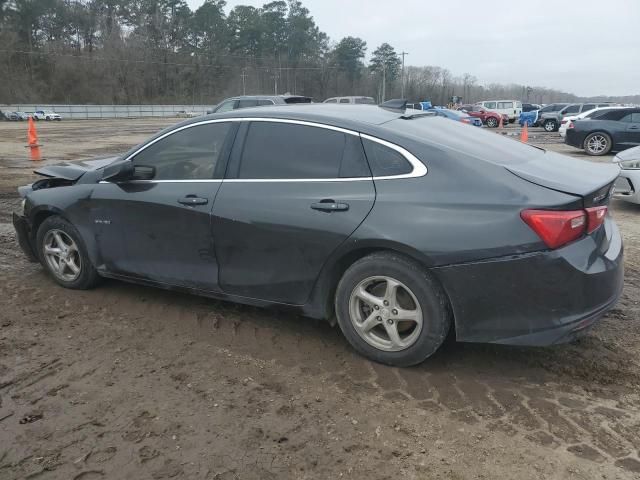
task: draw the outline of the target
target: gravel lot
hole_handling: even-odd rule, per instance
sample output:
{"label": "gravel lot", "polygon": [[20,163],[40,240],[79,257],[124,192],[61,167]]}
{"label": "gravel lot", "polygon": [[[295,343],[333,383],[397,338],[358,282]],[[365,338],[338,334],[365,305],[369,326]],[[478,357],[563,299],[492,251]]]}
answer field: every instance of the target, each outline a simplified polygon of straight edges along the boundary
{"label": "gravel lot", "polygon": [[[27,160],[26,123],[0,123],[0,432],[0,479],[277,479],[285,478],[534,479],[640,479],[640,208],[614,200],[611,208],[624,236],[626,252],[626,288],[618,307],[575,344],[533,349],[450,343],[425,364],[407,370],[374,365],[353,353],[336,328],[295,316],[111,281],[92,291],[69,291],[56,286],[37,265],[27,263],[16,244],[9,214],[19,205],[15,187],[33,180],[33,163]],[[45,163],[124,151],[175,119],[41,122],[37,125]],[[558,135],[531,128],[529,142],[586,159],[585,155],[560,143]]]}

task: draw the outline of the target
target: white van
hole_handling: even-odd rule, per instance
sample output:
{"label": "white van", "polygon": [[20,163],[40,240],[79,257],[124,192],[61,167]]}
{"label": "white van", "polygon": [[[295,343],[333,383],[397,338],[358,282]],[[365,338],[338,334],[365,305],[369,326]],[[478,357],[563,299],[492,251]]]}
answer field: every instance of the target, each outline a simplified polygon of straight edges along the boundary
{"label": "white van", "polygon": [[509,118],[509,122],[512,123],[516,121],[519,117],[522,110],[522,105],[521,101],[511,100],[496,100],[492,101],[485,101],[477,102],[476,105],[479,105],[488,110],[494,111],[503,114],[507,115]]}

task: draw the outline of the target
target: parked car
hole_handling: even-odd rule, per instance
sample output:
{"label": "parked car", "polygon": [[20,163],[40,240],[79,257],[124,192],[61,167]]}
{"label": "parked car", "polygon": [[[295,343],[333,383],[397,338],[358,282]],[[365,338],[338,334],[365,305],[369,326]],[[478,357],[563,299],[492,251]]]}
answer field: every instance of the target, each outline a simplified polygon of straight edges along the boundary
{"label": "parked car", "polygon": [[11,112],[5,112],[5,116],[6,120],[13,121],[21,121],[28,120],[29,116],[27,113],[18,111],[15,111]]}
{"label": "parked car", "polygon": [[613,109],[594,118],[571,121],[567,128],[565,139],[565,143],[585,151],[589,155],[598,156],[607,154],[612,151],[619,151],[640,145],[640,107]]}
{"label": "parked car", "polygon": [[192,118],[196,117],[200,115],[198,112],[192,111],[181,110],[181,111],[176,112],[176,117],[181,118]]}
{"label": "parked car", "polygon": [[640,147],[635,147],[623,151],[619,153],[614,157],[613,162],[617,164],[621,169],[620,175],[616,181],[615,186],[614,196],[622,200],[640,205]]}
{"label": "parked car", "polygon": [[542,106],[538,104],[526,103],[522,103],[522,112],[529,112],[539,110],[543,107]]}
{"label": "parked car", "polygon": [[494,101],[486,101],[478,102],[475,104],[481,106],[487,110],[495,111],[501,114],[505,114],[509,117],[509,122],[512,123],[516,121],[519,117],[522,110],[522,105],[520,101],[512,100],[498,100]]}
{"label": "parked car", "polygon": [[218,105],[207,111],[208,114],[213,113],[222,113],[233,110],[252,107],[261,106],[279,105],[305,103],[311,103],[313,98],[309,97],[296,95],[253,95],[251,96],[240,96],[227,99],[218,104]]}
{"label": "parked car", "polygon": [[500,123],[500,119],[502,116],[503,125],[506,125],[508,123],[509,119],[508,115],[495,112],[486,109],[481,106],[477,105],[462,105],[460,110],[466,112],[470,116],[478,118],[486,125],[490,128],[497,128]]}
{"label": "parked car", "polygon": [[373,97],[359,96],[347,96],[343,97],[332,97],[327,99],[322,103],[354,104],[362,104],[375,105],[376,103]]}
{"label": "parked car", "polygon": [[541,125],[539,121],[542,114],[546,113],[555,112],[563,108],[569,104],[563,103],[556,103],[543,106],[540,110],[535,110],[528,112],[522,112],[519,117],[519,123],[522,127],[526,121],[529,126],[533,126],[536,127]]}
{"label": "parked car", "polygon": [[58,121],[62,121],[62,117],[58,114],[52,111],[38,110],[34,112],[33,116],[34,120]]}
{"label": "parked car", "polygon": [[595,108],[612,106],[614,104],[608,103],[573,103],[575,104],[570,104],[556,111],[550,112],[542,112],[539,114],[538,123],[543,127],[545,131],[550,132],[558,131],[560,127],[562,119],[566,116],[571,115],[576,115]]}
{"label": "parked car", "polygon": [[374,361],[400,366],[417,364],[436,352],[454,326],[457,340],[522,345],[547,345],[567,341],[590,326],[617,302],[623,283],[623,251],[620,233],[607,211],[610,191],[620,169],[616,165],[580,161],[430,115],[374,106],[299,106],[290,108],[266,107],[190,119],[164,130],[120,157],[70,164],[44,166],[36,172],[46,177],[18,190],[25,202],[12,219],[22,248],[31,261],[40,261],[52,279],[65,288],[88,289],[106,277],[189,292],[241,303],[290,309],[315,318],[335,318],[346,338],[356,350]]}
{"label": "parked car", "polygon": [[563,139],[565,137],[567,128],[570,123],[575,120],[587,118],[594,118],[610,110],[623,107],[614,106],[612,107],[601,107],[595,108],[591,110],[585,111],[577,115],[566,116],[561,120],[561,124],[558,132]]}
{"label": "parked car", "polygon": [[454,110],[443,108],[430,108],[432,109],[422,110],[426,112],[431,112],[437,116],[444,117],[456,121],[480,127],[483,125],[481,119],[469,115],[467,112]]}

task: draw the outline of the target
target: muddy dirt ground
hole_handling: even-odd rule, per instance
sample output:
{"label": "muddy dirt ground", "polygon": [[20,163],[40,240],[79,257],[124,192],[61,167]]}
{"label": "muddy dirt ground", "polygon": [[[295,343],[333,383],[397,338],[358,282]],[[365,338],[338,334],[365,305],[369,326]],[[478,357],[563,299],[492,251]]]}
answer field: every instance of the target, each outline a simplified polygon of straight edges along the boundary
{"label": "muddy dirt ground", "polygon": [[[19,205],[15,187],[33,180],[25,145],[26,124],[0,123],[0,479],[294,479],[362,478],[455,479],[621,479],[640,477],[640,208],[614,200],[611,208],[624,236],[626,251],[626,287],[619,305],[582,339],[572,345],[533,349],[449,343],[423,365],[405,370],[380,366],[355,355],[335,328],[300,317],[111,281],[92,291],[67,291],[53,284],[38,265],[28,263],[17,247],[9,213]],[[175,119],[38,123],[45,163],[124,151]],[[559,136],[531,129],[532,142],[585,158],[578,152],[559,143]]]}

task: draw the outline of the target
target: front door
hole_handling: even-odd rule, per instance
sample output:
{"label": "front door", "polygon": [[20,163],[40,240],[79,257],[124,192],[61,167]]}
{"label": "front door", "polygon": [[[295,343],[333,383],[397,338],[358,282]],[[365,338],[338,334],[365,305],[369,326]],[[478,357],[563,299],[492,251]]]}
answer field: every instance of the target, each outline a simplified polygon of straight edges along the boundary
{"label": "front door", "polygon": [[221,182],[222,172],[218,173],[228,154],[236,124],[225,122],[198,124],[179,129],[148,144],[132,157],[133,165],[154,167],[156,176],[150,180],[133,180],[116,183],[103,182],[97,185],[91,203],[96,230],[100,261],[99,270],[167,284],[209,290],[217,290],[217,266],[211,226],[211,210]]}
{"label": "front door", "polygon": [[374,185],[359,136],[345,131],[293,121],[253,121],[241,127],[230,161],[227,175],[218,193],[213,211],[213,227],[216,253],[218,258],[220,285],[224,292],[235,295],[291,304],[305,304],[327,258],[360,225],[372,208],[375,200]]}
{"label": "front door", "polygon": [[628,114],[628,122],[624,139],[624,147],[631,147],[640,145],[640,112],[637,112]]}

